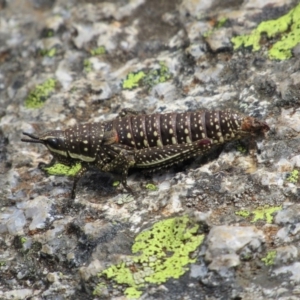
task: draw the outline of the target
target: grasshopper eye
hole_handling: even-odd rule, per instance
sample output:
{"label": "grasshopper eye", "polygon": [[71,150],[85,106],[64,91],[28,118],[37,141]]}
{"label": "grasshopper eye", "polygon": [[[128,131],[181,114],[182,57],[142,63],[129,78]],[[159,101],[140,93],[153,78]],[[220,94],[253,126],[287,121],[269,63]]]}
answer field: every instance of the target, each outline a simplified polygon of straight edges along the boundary
{"label": "grasshopper eye", "polygon": [[59,144],[60,144],[58,139],[56,138],[48,138],[48,140],[47,138],[45,142],[46,144],[46,145],[50,146],[50,147],[55,149],[59,148]]}

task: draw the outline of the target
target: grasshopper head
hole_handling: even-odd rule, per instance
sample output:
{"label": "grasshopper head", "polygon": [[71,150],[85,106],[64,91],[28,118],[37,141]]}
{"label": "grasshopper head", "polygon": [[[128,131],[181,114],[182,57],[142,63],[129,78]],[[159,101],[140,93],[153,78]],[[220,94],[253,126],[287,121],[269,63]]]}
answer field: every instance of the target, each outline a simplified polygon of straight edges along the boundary
{"label": "grasshopper head", "polygon": [[268,130],[269,132],[270,128],[266,122],[258,120],[258,119],[248,116],[244,118],[242,122],[242,130],[246,132],[248,132],[252,134],[265,134]]}
{"label": "grasshopper head", "polygon": [[64,132],[59,130],[55,130],[57,131],[53,131],[47,132],[39,137],[29,133],[23,132],[23,135],[30,137],[31,139],[24,138],[20,140],[24,142],[35,143],[39,143],[45,145],[51,153],[51,154],[57,158],[62,157],[68,157],[68,155],[66,149],[66,145],[65,141]]}

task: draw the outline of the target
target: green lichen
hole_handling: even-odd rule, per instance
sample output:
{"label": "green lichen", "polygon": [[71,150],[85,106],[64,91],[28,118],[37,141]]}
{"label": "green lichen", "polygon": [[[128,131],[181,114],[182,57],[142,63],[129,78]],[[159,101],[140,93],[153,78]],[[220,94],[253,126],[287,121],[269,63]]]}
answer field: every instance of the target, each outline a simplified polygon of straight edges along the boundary
{"label": "green lichen", "polygon": [[266,266],[270,266],[274,265],[275,257],[276,259],[277,251],[275,250],[271,250],[273,251],[269,251],[266,256],[267,257],[265,257],[261,259],[264,263]]}
{"label": "green lichen", "polygon": [[54,57],[56,54],[56,50],[57,52],[56,48],[53,48],[49,49],[44,49],[40,50],[40,54],[43,56]]}
{"label": "green lichen", "polygon": [[54,36],[54,31],[52,29],[48,29],[48,30],[46,34],[47,37],[49,38]]}
{"label": "green lichen", "polygon": [[20,241],[22,245],[25,243],[26,243],[27,239],[26,237],[20,237]]}
{"label": "green lichen", "polygon": [[60,163],[57,163],[52,166],[48,167],[44,167],[43,170],[44,170],[50,175],[59,175],[70,176],[74,176],[78,173],[81,168],[81,164],[79,163],[78,163],[71,167]]}
{"label": "green lichen", "polygon": [[117,204],[121,205],[125,203],[128,203],[134,200],[134,197],[130,194],[123,194],[119,196],[116,202]]}
{"label": "green lichen", "polygon": [[42,107],[47,99],[50,95],[55,89],[56,81],[56,80],[51,78],[47,80],[42,84],[38,85],[37,85],[33,91],[31,91],[25,101],[25,107],[30,108],[34,108],[34,109]]}
{"label": "green lichen", "polygon": [[229,18],[224,17],[220,19],[219,19],[217,23],[216,28],[220,28],[224,26],[228,19]]}
{"label": "green lichen", "polygon": [[6,266],[6,262],[4,261],[0,261],[0,267]]}
{"label": "green lichen", "polygon": [[[187,271],[187,264],[195,262],[195,259],[190,258],[190,253],[197,249],[204,239],[204,235],[198,235],[198,225],[192,222],[185,216],[161,221],[155,224],[152,228],[141,233],[136,237],[131,252],[139,255],[127,257],[127,259],[116,265],[111,266],[98,274],[102,281],[104,277],[112,280],[118,284],[128,286],[123,293],[129,298],[139,298],[142,294],[141,290],[147,283],[158,284],[164,283],[171,278],[178,278]],[[94,293],[102,286],[103,290],[103,280],[95,290]]]}
{"label": "green lichen", "polygon": [[264,220],[269,224],[273,222],[273,213],[282,210],[282,206],[276,206],[272,207],[267,206],[263,207],[260,207],[253,211],[254,216],[251,222],[253,222],[253,223],[259,220]]}
{"label": "green lichen", "polygon": [[87,74],[88,73],[92,71],[92,64],[90,60],[88,59],[84,59],[83,66],[84,64],[84,70]]}
{"label": "green lichen", "polygon": [[158,189],[158,187],[156,185],[152,184],[147,184],[146,186],[146,190],[147,189],[151,191],[157,191]]}
{"label": "green lichen", "polygon": [[204,33],[203,36],[205,38],[210,37],[208,36],[212,35],[213,32],[220,28],[224,26],[224,25],[228,19],[224,17],[220,19],[214,27],[214,28],[211,29]]}
{"label": "green lichen", "polygon": [[238,146],[237,144],[237,151],[239,151],[241,153],[246,153],[247,151],[247,150],[243,145],[239,144]]}
{"label": "green lichen", "polygon": [[146,76],[142,79],[143,84],[149,88],[151,88],[156,85],[160,83],[162,83],[170,79],[171,77],[171,75],[168,68],[164,62],[159,62],[159,69],[154,69],[149,71]]}
{"label": "green lichen", "polygon": [[140,82],[146,75],[143,71],[139,71],[139,72],[134,73],[129,73],[124,81],[122,85],[123,89],[131,89],[139,87]]}
{"label": "green lichen", "polygon": [[140,86],[146,86],[147,88],[151,88],[159,83],[163,83],[171,78],[171,73],[170,73],[168,68],[164,62],[160,61],[159,64],[159,68],[156,69],[146,70],[128,74],[122,85],[123,89],[131,89],[136,88]]}
{"label": "green lichen", "polygon": [[272,223],[273,221],[273,213],[281,210],[282,208],[282,206],[276,206],[272,207],[267,206],[263,207],[259,207],[255,209],[255,210],[251,212],[246,210],[243,210],[235,212],[236,215],[246,218],[250,216],[251,213],[253,216],[251,220],[252,223],[256,222],[259,220],[265,220],[267,224],[268,223]]}
{"label": "green lichen", "polygon": [[116,187],[120,185],[120,181],[114,181],[112,184],[113,187]]}
{"label": "green lichen", "polygon": [[91,55],[95,56],[98,55],[102,55],[106,53],[106,50],[104,46],[100,46],[100,47],[95,48],[91,50],[90,51]]}
{"label": "green lichen", "polygon": [[297,183],[299,178],[299,171],[297,170],[293,170],[290,174],[290,175],[286,180],[289,182],[293,183]]}
{"label": "green lichen", "polygon": [[297,45],[300,41],[300,3],[296,7],[291,10],[285,15],[275,20],[271,20],[260,23],[258,27],[252,31],[250,35],[243,35],[231,38],[231,40],[234,45],[234,49],[238,49],[242,46],[247,47],[252,47],[253,51],[257,51],[261,49],[260,42],[261,36],[264,32],[269,39],[279,36],[282,38],[272,46],[268,51],[268,55],[270,59],[284,60],[292,57],[291,49]]}
{"label": "green lichen", "polygon": [[99,283],[96,287],[93,292],[93,295],[101,296],[106,289],[107,291],[106,284],[104,283]]}
{"label": "green lichen", "polygon": [[246,210],[242,210],[240,211],[235,212],[236,215],[246,218],[250,216],[249,215],[252,213]]}

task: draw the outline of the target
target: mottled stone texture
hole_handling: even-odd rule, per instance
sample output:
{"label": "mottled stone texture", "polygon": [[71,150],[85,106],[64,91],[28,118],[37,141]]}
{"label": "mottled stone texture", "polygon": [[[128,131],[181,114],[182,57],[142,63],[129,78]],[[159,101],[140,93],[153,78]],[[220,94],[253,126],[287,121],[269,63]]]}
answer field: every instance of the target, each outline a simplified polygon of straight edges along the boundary
{"label": "mottled stone texture", "polygon": [[[289,59],[278,61],[269,52],[277,42],[293,37],[293,46],[297,40],[297,1],[288,0],[242,1],[172,1],[134,0],[130,1],[0,1],[0,299],[118,299],[133,292],[130,288],[134,285],[144,299],[299,299],[299,233],[300,225],[299,152],[300,130],[299,92],[300,78],[299,45],[288,49]],[[34,134],[71,127],[84,122],[101,122],[115,119],[123,108],[152,113],[181,113],[199,110],[231,110],[266,121],[271,128],[266,137],[236,140],[215,148],[208,154],[188,161],[171,169],[150,175],[134,170],[129,174],[128,183],[136,192],[132,197],[117,184],[118,170],[111,175],[92,169],[79,181],[75,200],[70,200],[72,180],[59,174],[74,174],[74,170],[59,166],[45,174],[43,168],[51,159],[48,151],[38,144],[20,143],[22,132]],[[180,277],[163,280],[158,269],[151,269],[131,258],[135,237],[164,219],[184,216],[190,219],[185,227],[175,225],[159,231],[159,251],[154,251],[147,263],[157,266],[163,255],[185,267]],[[120,284],[124,278],[115,276],[99,287],[98,273],[107,274],[122,262],[131,283]],[[202,245],[190,251],[188,263],[184,264],[186,257],[181,254],[189,240],[204,235]],[[255,37],[255,49],[243,38],[243,45],[235,51],[232,37]],[[175,252],[160,244],[171,240],[172,235],[180,238]],[[269,20],[280,20],[272,32],[260,33]],[[148,276],[161,279],[160,284],[142,279]],[[155,234],[151,237],[151,249],[155,249]]]}

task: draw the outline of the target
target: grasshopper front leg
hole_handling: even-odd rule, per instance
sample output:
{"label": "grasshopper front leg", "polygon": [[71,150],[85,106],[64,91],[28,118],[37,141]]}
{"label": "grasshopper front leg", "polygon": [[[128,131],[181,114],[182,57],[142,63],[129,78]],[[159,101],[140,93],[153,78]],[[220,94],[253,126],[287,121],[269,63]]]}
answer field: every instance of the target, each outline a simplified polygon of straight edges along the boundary
{"label": "grasshopper front leg", "polygon": [[[117,171],[117,172],[121,173],[121,180],[122,184],[127,191],[131,193],[134,193],[131,189],[127,184],[128,171],[130,167],[134,166],[135,164],[134,154],[133,151],[129,151],[121,148],[121,150],[117,153],[116,154],[112,161],[104,165],[98,166],[102,171],[107,172]],[[114,147],[115,148],[114,150],[119,147]]]}

